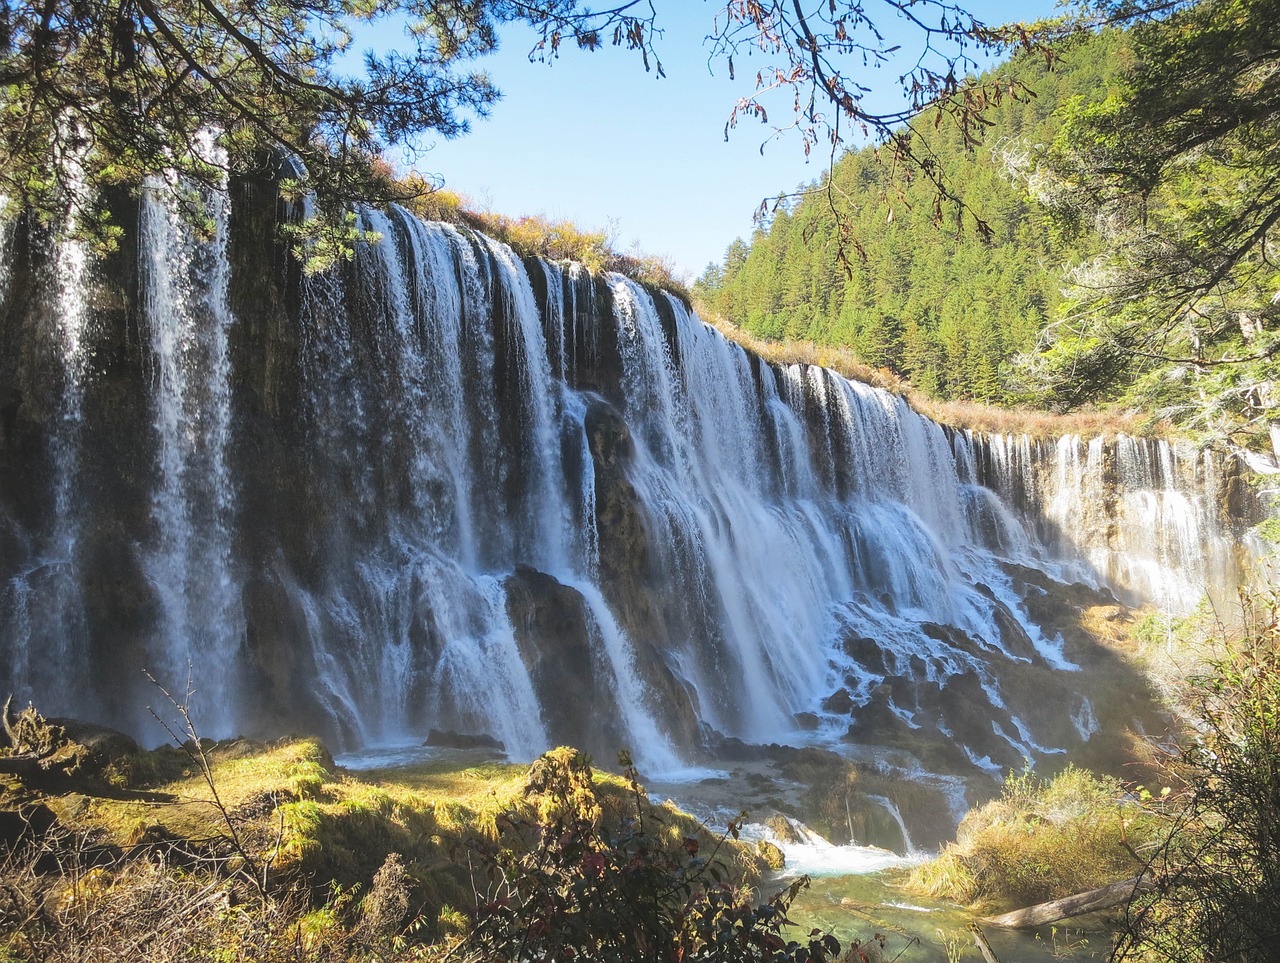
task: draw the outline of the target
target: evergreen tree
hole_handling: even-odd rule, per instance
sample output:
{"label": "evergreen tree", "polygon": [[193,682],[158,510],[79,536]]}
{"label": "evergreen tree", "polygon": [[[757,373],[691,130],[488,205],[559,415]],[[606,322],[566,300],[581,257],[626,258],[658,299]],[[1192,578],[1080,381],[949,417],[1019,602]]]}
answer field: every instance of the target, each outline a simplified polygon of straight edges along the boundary
{"label": "evergreen tree", "polygon": [[[973,136],[941,123],[935,131],[927,118],[916,126],[940,177],[953,187],[958,199],[948,203],[927,177],[900,184],[872,147],[844,154],[826,180],[808,189],[786,218],[757,233],[735,270],[723,270],[715,293],[699,291],[704,306],[759,336],[807,338],[854,349],[865,363],[898,371],[927,393],[1000,402],[1010,398],[996,374],[1012,354],[1030,347],[1038,331],[1037,321],[1050,315],[1060,299],[1059,265],[1074,253],[1091,251],[1092,235],[1050,230],[1050,219],[1005,170],[1013,162],[1024,162],[1034,144],[1051,142],[1062,121],[1056,109],[1073,97],[1091,102],[1103,96],[1126,60],[1126,38],[1117,30],[1079,41],[1050,71],[1042,58],[1023,56],[975,82],[984,87],[999,79],[1010,89],[1035,89],[1038,97],[1008,98],[989,109],[990,128],[975,147]],[[990,237],[974,231],[964,211],[975,211],[991,229]]]}
{"label": "evergreen tree", "polygon": [[1068,121],[1028,174],[1066,236],[1094,233],[1104,244],[1101,255],[1079,268],[1063,317],[1048,328],[1041,350],[1023,363],[1030,385],[1065,405],[1117,395],[1201,431],[1206,437],[1255,444],[1267,439],[1280,456],[1280,419],[1275,371],[1280,354],[1280,269],[1276,265],[1276,230],[1280,220],[1280,3],[1275,0],[1203,0],[1162,20],[1139,25],[1133,32],[1134,65],[1116,92],[1098,104],[1072,103]]}

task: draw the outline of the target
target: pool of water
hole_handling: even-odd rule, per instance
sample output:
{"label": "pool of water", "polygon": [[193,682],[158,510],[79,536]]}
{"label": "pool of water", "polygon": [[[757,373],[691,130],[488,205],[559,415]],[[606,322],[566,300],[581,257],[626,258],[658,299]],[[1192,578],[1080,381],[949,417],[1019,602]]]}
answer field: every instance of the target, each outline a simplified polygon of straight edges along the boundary
{"label": "pool of water", "polygon": [[[789,916],[797,925],[791,938],[797,938],[815,928],[833,933],[845,948],[854,940],[865,942],[880,934],[884,936],[883,960],[887,963],[949,963],[948,942],[960,950],[960,959],[982,959],[968,928],[973,916],[960,906],[919,897],[905,892],[893,883],[904,871],[892,869],[854,874],[811,876],[810,886],[799,895]],[[1108,958],[1111,936],[1104,930],[1084,930],[1064,924],[1034,932],[1013,931],[987,925],[981,928],[1001,963],[1037,963],[1067,959],[1087,960]],[[791,881],[784,875],[773,881],[776,889]]]}

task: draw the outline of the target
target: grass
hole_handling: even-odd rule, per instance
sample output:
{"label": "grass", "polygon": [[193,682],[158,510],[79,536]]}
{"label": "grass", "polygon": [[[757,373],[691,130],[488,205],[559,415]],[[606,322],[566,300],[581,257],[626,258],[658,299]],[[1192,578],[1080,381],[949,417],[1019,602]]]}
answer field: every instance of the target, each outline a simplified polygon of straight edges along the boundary
{"label": "grass", "polygon": [[759,338],[740,327],[706,310],[704,306],[697,306],[701,317],[727,338],[772,364],[806,364],[827,368],[850,380],[857,381],[904,396],[910,389],[907,382],[888,369],[872,367],[861,362],[852,350],[836,346],[820,345],[811,341],[779,341]]}
{"label": "grass", "polygon": [[997,910],[1017,908],[1072,895],[1134,876],[1143,868],[1142,850],[1154,839],[1157,829],[1147,814],[1132,802],[1116,780],[1070,766],[1049,781],[1028,772],[1008,776],[1001,797],[970,813],[962,821],[955,842],[946,846],[936,859],[914,869],[903,885],[910,891],[922,895]]}
{"label": "grass", "polygon": [[[347,959],[325,954],[328,943],[342,948],[363,940],[370,902],[380,886],[413,913],[416,939],[423,945],[459,927],[458,908],[474,907],[490,882],[472,874],[510,847],[528,844],[530,833],[506,833],[505,825],[551,826],[571,798],[573,819],[587,812],[606,833],[640,814],[661,848],[680,853],[691,837],[712,841],[715,838],[689,815],[669,804],[654,805],[622,776],[591,769],[582,753],[567,748],[552,750],[532,767],[498,762],[437,761],[406,768],[343,772],[318,740],[298,738],[262,745],[243,741],[209,744],[206,750],[221,809],[195,761],[175,748],[139,754],[127,768],[136,776],[133,786],[80,786],[84,791],[45,796],[20,788],[0,802],[7,808],[43,803],[59,816],[57,829],[25,859],[0,851],[0,961],[7,947],[26,946],[31,953],[19,957],[60,959],[58,947],[68,940],[81,950],[113,928],[117,932],[96,951],[103,959],[117,951],[119,944],[149,939],[131,920],[148,920],[166,945],[213,940],[228,959],[240,959],[237,941],[252,941],[254,958],[277,960],[269,946],[311,945],[322,948],[278,959]],[[747,845],[730,840],[713,848],[724,877],[756,884],[765,861]],[[219,906],[246,906],[241,922],[228,921]],[[39,869],[51,856],[62,868],[60,875]],[[97,869],[79,863],[80,853],[95,852]],[[54,900],[67,911],[49,915],[39,908]],[[142,909],[152,903],[165,908],[169,920]],[[239,846],[232,839],[224,809],[236,827]],[[395,912],[398,931],[408,909]]]}
{"label": "grass", "polygon": [[[106,843],[128,846],[140,822],[161,825],[169,832],[184,839],[205,839],[221,832],[221,815],[213,803],[206,782],[196,766],[176,748],[168,747],[141,755],[132,788],[140,791],[132,796],[121,792],[121,798],[88,794],[49,798],[46,802],[66,825],[82,831],[94,831]],[[333,763],[328,751],[316,740],[296,739],[266,746],[237,740],[216,745],[210,751],[220,796],[232,811],[267,797],[288,798],[314,789],[314,779],[321,773],[327,774]]]}
{"label": "grass", "polygon": [[420,178],[412,175],[401,183],[407,198],[402,204],[423,219],[466,225],[507,244],[520,254],[555,261],[575,261],[596,272],[611,271],[675,292],[689,300],[690,294],[675,265],[670,259],[633,250],[619,251],[609,230],[586,230],[569,220],[555,220],[537,214],[515,217],[475,209],[464,195],[442,189],[434,190]]}
{"label": "grass", "polygon": [[1114,436],[1121,433],[1136,436],[1160,435],[1166,431],[1165,426],[1151,425],[1132,413],[1109,410],[1090,410],[1062,413],[1022,408],[1006,408],[965,401],[945,401],[929,398],[910,387],[906,392],[908,400],[914,409],[941,424],[988,434],[1024,434],[1037,438],[1054,438],[1073,433],[1087,438],[1102,435]]}

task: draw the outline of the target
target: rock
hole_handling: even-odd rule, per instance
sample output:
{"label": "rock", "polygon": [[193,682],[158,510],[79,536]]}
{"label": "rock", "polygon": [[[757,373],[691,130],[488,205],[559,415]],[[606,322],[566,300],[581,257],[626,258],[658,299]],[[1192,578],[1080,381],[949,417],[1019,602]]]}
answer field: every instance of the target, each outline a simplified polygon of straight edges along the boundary
{"label": "rock", "polygon": [[804,731],[814,731],[819,728],[820,722],[819,717],[815,714],[811,712],[798,712],[794,716],[797,726]]}
{"label": "rock", "polygon": [[847,688],[843,687],[822,700],[821,706],[826,711],[838,715],[848,715],[854,708],[854,703],[851,695]]}
{"label": "rock", "polygon": [[926,621],[920,624],[921,631],[928,637],[965,652],[982,657],[984,653],[981,645],[964,631],[954,626],[944,625]]}
{"label": "rock", "polygon": [[500,752],[505,751],[504,743],[487,734],[465,734],[447,730],[440,730],[432,728],[429,733],[423,745],[436,747],[460,749],[474,749],[479,748],[496,750]]}
{"label": "rock", "polygon": [[290,576],[283,571],[283,559],[277,559],[247,581],[243,594],[248,668],[245,674],[256,697],[244,701],[255,709],[240,721],[247,730],[261,732],[304,731],[318,733],[340,745],[354,740],[356,720],[334,717],[318,703],[311,687],[296,685],[298,679],[313,679],[317,673],[313,649],[299,642],[310,637],[306,611],[297,592],[291,589]]}
{"label": "rock", "polygon": [[524,661],[543,712],[543,722],[552,743],[580,745],[593,752],[619,748],[620,733],[606,725],[593,729],[591,719],[617,718],[615,713],[609,711],[607,688],[601,686],[592,648],[585,600],[577,590],[563,584],[549,575],[521,565],[506,581],[507,610]]}
{"label": "rock", "polygon": [[791,819],[782,814],[774,814],[766,819],[764,825],[781,841],[785,844],[796,845],[804,842],[804,837],[795,827]]}
{"label": "rock", "polygon": [[843,651],[869,673],[884,675],[888,670],[885,660],[884,653],[877,641],[871,638],[863,636],[850,636],[843,639],[840,644]]}
{"label": "rock", "polygon": [[756,853],[771,871],[781,871],[785,866],[785,857],[782,850],[776,845],[766,840],[758,840],[756,846]]}
{"label": "rock", "polygon": [[1003,647],[1011,655],[1036,661],[1039,656],[1031,639],[1013,612],[1003,602],[993,599],[993,619]]}
{"label": "rock", "polygon": [[597,401],[590,405],[584,417],[584,425],[593,459],[598,468],[610,470],[628,465],[634,456],[634,447],[627,424],[613,406],[603,401]]}
{"label": "rock", "polygon": [[11,696],[1,711],[6,752],[0,755],[0,771],[16,777],[29,787],[64,791],[84,785],[95,786],[107,780],[113,774],[127,769],[140,748],[132,738],[108,727],[73,719],[59,718],[46,719],[32,706],[14,713]]}

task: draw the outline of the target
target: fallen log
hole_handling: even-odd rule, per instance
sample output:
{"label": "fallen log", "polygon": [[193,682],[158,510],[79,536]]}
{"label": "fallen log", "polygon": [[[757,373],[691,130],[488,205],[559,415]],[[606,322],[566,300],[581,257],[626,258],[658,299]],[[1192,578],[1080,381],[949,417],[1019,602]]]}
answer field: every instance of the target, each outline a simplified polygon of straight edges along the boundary
{"label": "fallen log", "polygon": [[26,753],[28,754],[0,756],[0,775],[12,775],[20,777],[27,777],[48,772],[48,765],[42,765],[44,758],[34,753]]}
{"label": "fallen log", "polygon": [[976,944],[984,959],[985,963],[1001,963],[979,926],[975,922],[970,922],[968,926]]}
{"label": "fallen log", "polygon": [[1074,917],[1111,908],[1126,902],[1137,893],[1151,889],[1154,885],[1149,876],[1142,874],[1101,888],[998,915],[983,918],[984,923],[1012,929],[1032,928]]}

